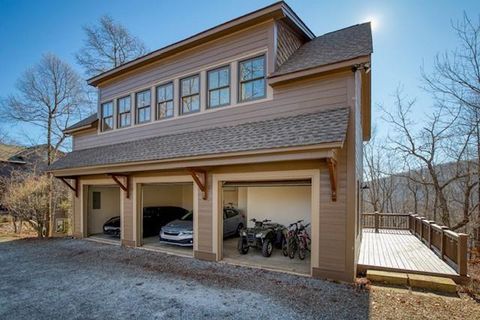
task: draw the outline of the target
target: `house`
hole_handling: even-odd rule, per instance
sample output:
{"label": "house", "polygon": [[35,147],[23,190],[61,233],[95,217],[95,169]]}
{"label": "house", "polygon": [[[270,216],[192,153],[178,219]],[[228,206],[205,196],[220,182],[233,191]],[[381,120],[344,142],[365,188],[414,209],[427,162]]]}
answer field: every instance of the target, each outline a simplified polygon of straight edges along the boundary
{"label": "house", "polygon": [[[315,35],[285,2],[278,2],[189,37],[89,79],[88,83],[98,89],[98,112],[65,130],[73,139],[73,151],[53,164],[50,170],[72,188],[74,200],[74,235],[79,238],[90,237],[131,247],[147,247],[200,259],[250,265],[307,274],[315,277],[349,281],[354,280],[361,236],[359,220],[360,192],[362,177],[362,145],[370,136],[371,29],[369,23],[360,24],[319,36]],[[228,224],[230,216],[223,208],[229,205],[236,207],[246,219],[267,219],[286,225],[301,219],[310,224],[311,251],[305,260],[289,259],[276,248],[268,259],[255,249],[244,255],[237,253],[237,238],[224,238],[223,233],[245,226]],[[157,237],[143,237],[145,207],[169,205],[193,211],[193,230],[183,235],[192,237],[193,248],[160,244]],[[102,224],[113,216],[120,216],[121,239],[107,239],[102,234]]]}

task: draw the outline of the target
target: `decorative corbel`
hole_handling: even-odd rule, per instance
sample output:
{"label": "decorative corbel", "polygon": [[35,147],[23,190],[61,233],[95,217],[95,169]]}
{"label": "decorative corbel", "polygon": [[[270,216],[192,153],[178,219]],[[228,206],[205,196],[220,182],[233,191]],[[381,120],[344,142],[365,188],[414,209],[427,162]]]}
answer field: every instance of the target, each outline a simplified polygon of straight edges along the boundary
{"label": "decorative corbel", "polygon": [[[130,178],[128,175],[116,174],[106,174],[111,177],[114,181],[122,190],[126,192],[126,198],[129,199],[130,197],[130,192],[129,194],[130,186]],[[125,183],[121,183],[123,182],[119,180],[119,177],[121,177],[125,178]]]}
{"label": "decorative corbel", "polygon": [[337,163],[336,159],[332,158],[327,158],[327,164],[329,173],[331,189],[331,197],[332,201],[336,202],[337,198]]}
{"label": "decorative corbel", "polygon": [[[188,170],[199,189],[203,192],[203,199],[206,200],[208,199],[207,175],[207,173],[205,170],[193,168],[190,168],[186,170]],[[199,178],[201,177],[202,179]]]}
{"label": "decorative corbel", "polygon": [[70,189],[75,193],[75,197],[79,198],[78,197],[79,191],[79,179],[76,177],[68,178],[74,180],[74,184],[73,186],[67,181],[65,177],[56,177],[60,180]]}

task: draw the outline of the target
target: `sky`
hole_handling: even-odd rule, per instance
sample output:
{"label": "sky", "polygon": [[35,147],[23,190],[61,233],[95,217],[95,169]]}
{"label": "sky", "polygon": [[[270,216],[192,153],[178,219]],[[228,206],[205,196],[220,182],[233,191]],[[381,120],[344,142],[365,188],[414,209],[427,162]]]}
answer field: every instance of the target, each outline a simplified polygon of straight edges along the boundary
{"label": "sky", "polygon": [[[102,15],[107,14],[124,25],[135,35],[142,39],[149,50],[154,50],[219,24],[275,2],[263,0],[212,0],[206,1],[178,0],[174,1],[130,0],[83,0],[79,1],[45,0],[40,1],[0,0],[0,98],[15,92],[16,81],[26,69],[39,61],[43,53],[51,52],[70,64],[82,75],[84,71],[76,63],[74,55],[81,47],[85,37],[81,26],[95,24]],[[373,122],[380,136],[386,134],[390,128],[381,121],[381,113],[377,105],[391,106],[392,96],[398,86],[402,86],[404,94],[417,99],[415,118],[420,119],[429,113],[433,102],[427,93],[421,89],[420,69],[422,64],[428,72],[436,54],[454,49],[458,43],[450,23],[462,18],[464,12],[477,20],[480,16],[480,1],[470,0],[459,1],[435,0],[428,1],[410,0],[395,1],[341,0],[332,1],[290,0],[286,1],[317,36],[335,30],[367,21],[372,21],[374,50],[372,58],[372,92]],[[24,124],[9,125],[0,119],[0,127],[18,142],[28,144],[38,142],[38,130]]]}

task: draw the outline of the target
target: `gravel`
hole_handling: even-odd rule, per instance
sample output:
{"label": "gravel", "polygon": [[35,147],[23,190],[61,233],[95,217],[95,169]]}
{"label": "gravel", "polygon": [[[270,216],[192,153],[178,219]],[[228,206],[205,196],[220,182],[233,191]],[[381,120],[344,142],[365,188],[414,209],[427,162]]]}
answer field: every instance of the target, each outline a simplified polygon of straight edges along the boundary
{"label": "gravel", "polygon": [[[381,318],[385,316],[379,303],[372,302],[373,293],[383,300],[386,295],[367,289],[361,289],[354,285],[336,283],[298,276],[168,255],[142,250],[125,248],[82,240],[62,239],[39,240],[35,239],[23,239],[14,241],[0,242],[0,319],[120,319],[124,318],[147,319],[343,319],[363,319],[372,318],[372,314]],[[412,296],[411,292],[404,290],[406,294]]]}

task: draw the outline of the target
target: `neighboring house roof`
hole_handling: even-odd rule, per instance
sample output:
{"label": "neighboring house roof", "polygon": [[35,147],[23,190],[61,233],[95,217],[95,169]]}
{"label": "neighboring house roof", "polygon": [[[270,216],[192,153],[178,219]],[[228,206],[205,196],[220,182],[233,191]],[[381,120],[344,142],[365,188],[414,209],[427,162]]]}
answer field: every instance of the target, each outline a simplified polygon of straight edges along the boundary
{"label": "neighboring house roof", "polygon": [[0,144],[0,162],[12,162],[15,155],[17,155],[17,154],[25,149],[25,147],[19,146],[14,145]]}
{"label": "neighboring house roof", "polygon": [[295,72],[340,62],[364,56],[370,55],[373,51],[371,27],[369,23],[363,23],[332,32],[319,36],[303,45],[292,54],[287,61],[280,66],[270,77],[274,77]]}
{"label": "neighboring house roof", "polygon": [[64,130],[65,133],[69,133],[82,129],[91,128],[94,123],[98,120],[97,113],[94,113],[74,124],[70,126]]}
{"label": "neighboring house roof", "polygon": [[233,126],[219,127],[177,134],[168,135],[81,150],[73,151],[51,165],[50,170],[54,171],[64,169],[145,161],[165,160],[178,158],[260,150],[279,148],[304,146],[338,142],[342,144],[346,136],[348,122],[349,108],[341,108],[325,110],[320,112],[246,123]]}
{"label": "neighboring house roof", "polygon": [[114,78],[121,74],[151,63],[170,55],[177,53],[206,42],[220,37],[226,34],[231,33],[269,19],[273,19],[286,18],[293,27],[306,39],[311,39],[316,36],[284,1],[280,1],[260,9],[226,22],[177,42],[154,51],[117,67],[102,73],[87,80],[89,85],[96,86],[104,81]]}

